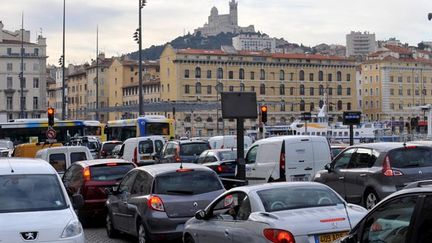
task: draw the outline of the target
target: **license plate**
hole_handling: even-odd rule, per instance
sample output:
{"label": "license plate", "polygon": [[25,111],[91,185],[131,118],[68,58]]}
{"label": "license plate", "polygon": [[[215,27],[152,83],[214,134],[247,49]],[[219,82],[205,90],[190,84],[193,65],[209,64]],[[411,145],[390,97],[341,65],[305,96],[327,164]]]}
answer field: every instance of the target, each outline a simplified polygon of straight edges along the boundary
{"label": "license plate", "polygon": [[347,235],[349,233],[347,232],[339,232],[337,233],[326,234],[316,235],[315,238],[315,242],[318,243],[330,243],[335,241]]}
{"label": "license plate", "polygon": [[307,176],[292,176],[291,179],[291,181],[309,181],[309,177]]}
{"label": "license plate", "polygon": [[149,160],[153,158],[150,156],[141,156],[141,160]]}

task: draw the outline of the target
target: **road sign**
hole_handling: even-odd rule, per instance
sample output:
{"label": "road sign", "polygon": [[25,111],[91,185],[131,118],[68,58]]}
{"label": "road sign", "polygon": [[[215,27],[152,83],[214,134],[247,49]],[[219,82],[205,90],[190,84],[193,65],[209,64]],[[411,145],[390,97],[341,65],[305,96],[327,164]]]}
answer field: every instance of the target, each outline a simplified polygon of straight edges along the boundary
{"label": "road sign", "polygon": [[55,139],[56,137],[56,131],[51,127],[49,127],[46,132],[46,135],[47,139]]}
{"label": "road sign", "polygon": [[310,121],[312,118],[312,116],[310,112],[303,112],[302,115],[302,119],[305,121]]}
{"label": "road sign", "polygon": [[345,111],[347,112],[343,112],[343,124],[346,125],[359,125],[361,120],[361,112],[353,111]]}

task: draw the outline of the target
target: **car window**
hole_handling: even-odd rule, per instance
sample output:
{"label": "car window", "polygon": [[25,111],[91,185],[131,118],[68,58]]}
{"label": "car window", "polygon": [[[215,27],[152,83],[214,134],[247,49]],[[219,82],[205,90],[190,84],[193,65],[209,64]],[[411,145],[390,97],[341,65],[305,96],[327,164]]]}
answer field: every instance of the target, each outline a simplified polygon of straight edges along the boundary
{"label": "car window", "polygon": [[417,235],[418,237],[415,242],[420,243],[429,243],[432,238],[432,226],[431,228],[432,222],[432,196],[428,195],[424,200],[424,202],[418,222],[418,226],[417,231],[421,233]]}
{"label": "car window", "polygon": [[361,239],[361,242],[402,242],[400,243],[406,242],[406,237],[418,196],[407,196],[395,199],[380,206],[364,219],[364,224],[362,234],[359,238]]}
{"label": "car window", "polygon": [[217,160],[218,159],[214,156],[207,156],[205,163],[206,162],[216,162]]}
{"label": "car window", "polygon": [[155,179],[154,194],[176,195],[193,195],[206,193],[223,189],[221,184],[216,174],[212,171],[203,171],[185,170],[183,171],[179,171],[167,173],[157,176]]}
{"label": "car window", "polygon": [[218,199],[211,208],[210,216],[222,216],[223,219],[234,220],[247,220],[251,212],[251,208],[249,198],[244,192],[235,192],[228,194],[223,197]]}
{"label": "car window", "polygon": [[372,153],[372,149],[358,148],[354,154],[352,156],[349,164],[347,168],[366,168],[371,167],[374,163],[376,159],[376,158]]}
{"label": "car window", "polygon": [[93,166],[90,167],[90,170],[91,180],[98,181],[105,181],[118,180],[122,179],[125,174],[129,171],[135,167],[131,164],[123,164],[111,163],[113,164],[108,163],[110,164],[105,164]]}
{"label": "car window", "polygon": [[0,213],[42,211],[60,210],[66,208],[67,206],[61,186],[59,181],[57,175],[22,175],[2,175],[0,178]]}
{"label": "car window", "polygon": [[185,144],[181,144],[180,147],[180,155],[187,156],[199,155],[204,151],[209,149],[209,147],[207,143],[187,143]]}
{"label": "car window", "polygon": [[153,147],[153,141],[151,140],[146,140],[144,141],[140,141],[138,145],[138,149],[140,154],[149,154],[153,153],[154,148]]}
{"label": "car window", "polygon": [[247,164],[251,164],[255,163],[257,154],[258,146],[257,144],[256,146],[252,147],[248,152],[246,158],[246,162]]}
{"label": "car window", "polygon": [[162,150],[163,146],[164,145],[162,141],[158,140],[155,140],[155,152],[158,153]]}
{"label": "car window", "polygon": [[60,153],[56,154],[51,154],[49,157],[49,163],[55,168],[57,172],[64,172],[66,169],[66,157],[64,153]]}
{"label": "car window", "polygon": [[228,151],[222,151],[218,153],[218,155],[221,161],[232,160],[236,160],[237,155],[237,151],[235,150],[232,150]]}
{"label": "car window", "polygon": [[118,151],[118,156],[121,157],[123,156],[125,144],[124,143],[121,147],[119,153]]}
{"label": "car window", "polygon": [[137,172],[136,171],[132,171],[131,173],[126,174],[120,183],[118,188],[118,192],[122,193],[125,192],[129,192],[130,194],[135,178]]}
{"label": "car window", "polygon": [[198,159],[197,162],[198,163],[200,164],[205,163],[206,157],[206,156],[208,153],[209,152],[205,151],[202,153],[201,154]]}
{"label": "car window", "polygon": [[138,172],[138,173],[136,177],[135,182],[132,189],[131,194],[135,194],[146,195],[150,194],[151,184],[152,181],[150,176],[144,172]]}
{"label": "car window", "polygon": [[348,165],[351,159],[352,155],[357,149],[358,148],[353,148],[345,151],[340,154],[339,155],[333,162],[332,165],[334,169],[345,169]]}
{"label": "car window", "polygon": [[388,157],[390,161],[392,167],[398,168],[419,167],[432,166],[432,148],[424,147],[413,147],[407,146],[406,148],[402,148],[389,151]]}
{"label": "car window", "polygon": [[84,152],[72,152],[70,156],[71,156],[71,163],[73,163],[79,161],[83,161],[88,159],[86,153]]}
{"label": "car window", "polygon": [[262,190],[257,192],[266,211],[266,212],[270,212],[293,209],[311,207],[316,207],[334,205],[343,203],[339,197],[331,190],[325,187],[321,186],[299,186],[297,187],[291,187],[275,188]]}
{"label": "car window", "polygon": [[106,152],[107,153],[111,153],[114,148],[121,143],[106,143],[104,144],[103,145],[101,150]]}

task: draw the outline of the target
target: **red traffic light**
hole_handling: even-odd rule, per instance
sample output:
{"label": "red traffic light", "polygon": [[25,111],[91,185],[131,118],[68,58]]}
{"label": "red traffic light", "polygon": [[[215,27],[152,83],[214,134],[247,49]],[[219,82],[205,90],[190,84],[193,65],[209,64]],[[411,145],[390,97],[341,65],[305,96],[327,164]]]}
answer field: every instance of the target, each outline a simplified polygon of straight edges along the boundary
{"label": "red traffic light", "polygon": [[267,112],[267,106],[263,105],[265,106],[261,106],[261,112]]}
{"label": "red traffic light", "polygon": [[47,114],[50,116],[54,115],[55,111],[53,107],[52,109],[51,107],[47,109]]}
{"label": "red traffic light", "polygon": [[54,115],[55,111],[54,108],[50,107],[47,110],[48,121],[48,125],[52,127],[53,125],[54,127]]}

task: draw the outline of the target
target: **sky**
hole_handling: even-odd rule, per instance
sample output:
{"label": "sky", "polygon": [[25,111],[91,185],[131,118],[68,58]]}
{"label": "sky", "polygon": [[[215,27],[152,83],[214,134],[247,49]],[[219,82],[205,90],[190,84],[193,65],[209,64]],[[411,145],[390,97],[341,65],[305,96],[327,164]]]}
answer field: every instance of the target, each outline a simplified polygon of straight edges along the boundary
{"label": "sky", "polygon": [[[427,13],[432,11],[432,0],[258,0],[238,0],[239,26],[255,25],[255,30],[266,33],[272,37],[283,38],[289,42],[312,46],[323,43],[345,45],[345,35],[351,31],[367,31],[376,34],[376,40],[382,40],[395,37],[405,43],[415,45],[422,41],[432,41],[432,21],[427,21]],[[99,50],[109,57],[136,51],[138,47],[132,36],[138,25],[138,0],[66,0],[66,63],[80,64],[95,58],[96,54],[96,29],[99,28]],[[152,45],[164,44],[203,25],[207,20],[213,6],[217,7],[220,14],[227,14],[229,10],[228,0],[147,0],[146,6],[142,9],[143,37],[143,49]],[[21,28],[21,14],[24,13],[24,28],[31,31],[31,40],[35,41],[40,32],[47,38],[48,63],[57,65],[62,52],[62,32],[63,0],[15,0],[13,1],[3,1],[0,11],[0,20],[5,25],[4,29],[13,31]]]}

